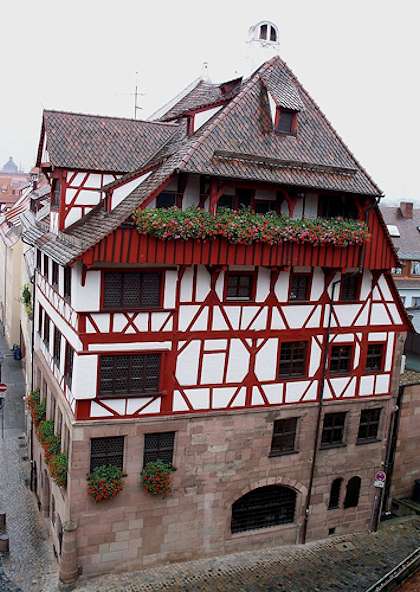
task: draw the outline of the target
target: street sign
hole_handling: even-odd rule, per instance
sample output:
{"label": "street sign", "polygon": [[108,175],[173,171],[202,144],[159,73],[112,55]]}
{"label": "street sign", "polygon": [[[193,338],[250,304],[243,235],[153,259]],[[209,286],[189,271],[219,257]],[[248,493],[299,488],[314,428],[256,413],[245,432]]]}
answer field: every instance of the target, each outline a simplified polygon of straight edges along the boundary
{"label": "street sign", "polygon": [[3,383],[0,383],[0,393],[6,392],[7,390],[7,385]]}
{"label": "street sign", "polygon": [[386,479],[386,474],[384,471],[380,470],[376,472],[374,482],[374,487],[379,488],[384,488]]}

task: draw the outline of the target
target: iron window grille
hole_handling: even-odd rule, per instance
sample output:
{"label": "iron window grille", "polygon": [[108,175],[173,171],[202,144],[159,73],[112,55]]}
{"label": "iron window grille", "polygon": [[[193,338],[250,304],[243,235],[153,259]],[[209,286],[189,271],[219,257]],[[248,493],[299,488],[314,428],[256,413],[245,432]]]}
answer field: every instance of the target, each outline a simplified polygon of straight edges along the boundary
{"label": "iron window grille", "polygon": [[226,280],[227,284],[226,289],[226,299],[231,300],[250,300],[252,295],[253,282],[253,278],[251,274],[247,274],[232,272],[228,272]]}
{"label": "iron window grille", "polygon": [[160,379],[161,353],[148,353],[147,354],[113,355],[104,355],[100,356],[100,377],[99,392],[100,396],[130,395],[145,396],[151,396],[159,393]]}
{"label": "iron window grille", "polygon": [[330,371],[332,373],[345,373],[349,372],[351,368],[352,352],[353,349],[351,345],[335,345],[331,348]]}
{"label": "iron window grille", "polygon": [[324,417],[323,428],[321,440],[321,446],[324,447],[339,445],[343,443],[346,414],[345,412],[338,412],[336,413],[327,413]]}
{"label": "iron window grille", "polygon": [[298,417],[294,417],[292,418],[288,418],[275,420],[273,426],[273,431],[270,456],[275,456],[295,451],[295,445]]}
{"label": "iron window grille", "polygon": [[329,502],[328,507],[329,510],[336,509],[339,507],[340,496],[342,483],[343,479],[341,478],[337,478],[333,480],[331,485]]}
{"label": "iron window grille", "polygon": [[232,508],[231,533],[236,533],[251,530],[271,527],[282,524],[292,523],[294,520],[296,501],[296,492],[288,487],[273,485],[258,488],[246,494],[233,503]]}
{"label": "iron window grille", "polygon": [[342,301],[357,301],[360,297],[361,278],[360,274],[342,274],[341,278],[340,287],[340,292],[339,299]]}
{"label": "iron window grille", "polygon": [[104,272],[104,307],[107,309],[125,309],[150,308],[157,308],[161,306],[161,282],[162,276],[160,272]]}
{"label": "iron window grille", "polygon": [[66,340],[65,351],[65,362],[64,375],[64,379],[68,387],[71,389],[72,383],[73,368],[74,356],[74,350]]}
{"label": "iron window grille", "polygon": [[123,469],[124,449],[124,436],[117,436],[113,437],[91,438],[90,472],[91,472],[100,466],[107,465],[111,465]]}
{"label": "iron window grille", "polygon": [[384,344],[368,344],[366,362],[365,369],[368,371],[381,371],[383,367],[384,351]]}
{"label": "iron window grille", "polygon": [[348,481],[346,490],[346,494],[343,506],[345,508],[357,507],[359,501],[361,485],[361,477],[355,476]]}
{"label": "iron window grille", "polygon": [[377,439],[379,428],[381,412],[381,408],[375,408],[373,409],[365,409],[361,411],[359,428],[357,442],[375,441]]}
{"label": "iron window grille", "polygon": [[281,344],[279,368],[279,376],[284,378],[293,377],[300,377],[305,375],[307,352],[307,341],[297,341],[295,342],[285,342]]}
{"label": "iron window grille", "polygon": [[144,441],[143,465],[145,466],[148,462],[152,462],[160,460],[169,464],[172,465],[173,461],[174,446],[175,436],[175,432],[163,432],[157,433],[145,434]]}
{"label": "iron window grille", "polygon": [[292,274],[291,279],[290,289],[289,300],[296,301],[308,301],[310,298],[309,290],[310,292],[310,276],[306,274]]}
{"label": "iron window grille", "polygon": [[61,352],[61,334],[57,327],[54,327],[53,353],[53,358],[56,365],[58,367],[60,366]]}

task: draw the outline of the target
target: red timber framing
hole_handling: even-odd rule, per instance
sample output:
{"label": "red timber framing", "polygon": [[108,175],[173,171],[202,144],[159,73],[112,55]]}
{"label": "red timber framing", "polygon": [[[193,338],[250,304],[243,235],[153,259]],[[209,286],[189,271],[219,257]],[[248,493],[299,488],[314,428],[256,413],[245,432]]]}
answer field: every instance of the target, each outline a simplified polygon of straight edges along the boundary
{"label": "red timber framing", "polygon": [[[387,378],[389,386],[394,363],[397,334],[407,329],[402,305],[395,301],[402,320],[400,324],[392,322],[389,310],[389,325],[370,325],[371,309],[375,302],[382,302],[387,310],[386,297],[379,284],[380,274],[374,274],[371,288],[365,299],[359,302],[360,310],[349,324],[341,325],[337,307],[347,303],[336,301],[332,314],[333,325],[327,330],[325,323],[330,298],[328,292],[336,272],[324,270],[325,280],[323,291],[311,310],[306,310],[308,303],[295,304],[302,307],[302,321],[300,327],[291,326],[285,308],[293,303],[279,301],[274,288],[282,270],[271,268],[268,294],[263,302],[241,303],[239,325],[235,325],[229,315],[228,306],[218,294],[216,286],[223,268],[210,268],[210,290],[202,302],[197,299],[198,270],[195,266],[193,271],[191,300],[181,299],[181,282],[188,268],[183,266],[178,271],[174,310],[168,312],[172,323],[170,331],[160,330],[131,332],[138,313],[125,313],[132,319],[126,326],[131,330],[124,335],[96,332],[79,334],[85,350],[78,355],[94,353],[90,346],[96,343],[110,346],[100,350],[105,354],[112,352],[114,343],[157,342],[171,342],[168,350],[145,349],[142,353],[161,351],[164,355],[160,411],[148,411],[148,406],[154,403],[145,399],[134,412],[128,413],[129,398],[125,398],[126,414],[114,413],[110,401],[99,398],[76,401],[76,419],[102,419],[91,414],[91,402],[110,413],[105,419],[114,419],[161,414],[186,413],[272,406],[273,402],[267,392],[267,387],[276,388],[282,393],[277,405],[287,405],[287,385],[300,382],[303,386],[299,398],[292,403],[313,403],[320,395],[323,361],[321,353],[315,369],[310,372],[311,356],[315,350],[322,352],[335,345],[351,345],[352,353],[349,372],[342,375],[327,371],[326,379],[327,399],[338,400],[349,397],[370,400],[389,396],[389,390],[367,396],[360,387],[367,376],[371,380],[374,394],[383,374]],[[304,377],[259,379],[257,367],[257,356],[272,338],[279,339],[278,357],[281,343],[289,341],[304,341],[308,343]],[[365,368],[368,345],[379,341],[370,341],[369,336],[372,332],[384,334],[382,343],[392,351],[392,358],[384,372],[371,372]],[[179,380],[177,373],[180,356],[194,343],[198,344],[198,366],[196,379],[190,384]],[[234,341],[240,342],[246,366],[241,380],[229,381],[229,365]],[[204,367],[213,356],[220,358],[220,382],[208,382]],[[209,407],[197,409],[190,399],[193,388],[208,389]],[[232,390],[231,395],[222,410],[218,409],[215,401],[219,387]],[[197,309],[187,323],[182,323],[180,316],[183,307],[196,303]],[[369,309],[366,324],[356,325],[365,305]],[[284,328],[279,331],[273,328],[272,320],[275,316],[281,319]],[[223,319],[224,328],[215,329],[214,321],[217,316]],[[174,394],[184,403],[183,409],[175,409]],[[255,323],[265,314],[265,323],[258,330]],[[319,320],[314,327],[310,321],[319,313]],[[386,274],[386,285],[390,288],[392,284],[390,276]],[[250,316],[246,311],[250,306],[256,307]],[[96,313],[86,313],[86,319],[92,317]],[[129,348],[125,352],[140,352]],[[205,327],[199,322],[206,318]]]}

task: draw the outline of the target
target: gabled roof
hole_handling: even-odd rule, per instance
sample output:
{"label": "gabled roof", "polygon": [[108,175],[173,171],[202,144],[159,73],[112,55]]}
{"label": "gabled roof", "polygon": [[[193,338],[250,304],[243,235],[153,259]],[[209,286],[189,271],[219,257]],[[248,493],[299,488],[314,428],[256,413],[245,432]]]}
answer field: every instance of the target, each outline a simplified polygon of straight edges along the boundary
{"label": "gabled roof", "polygon": [[[91,168],[126,171],[126,181],[154,168],[152,174],[131,193],[111,212],[106,212],[100,204],[82,220],[57,237],[38,228],[33,230],[33,238],[56,261],[63,264],[73,261],[125,221],[154,192],[158,191],[173,174],[184,172],[213,175],[224,178],[241,179],[376,196],[381,192],[352,154],[315,103],[279,56],[263,64],[247,81],[231,81],[225,86],[200,82],[165,114],[164,118],[216,103],[225,91],[226,105],[191,136],[185,135],[185,126],[171,124],[48,112],[44,116],[47,135],[47,146],[53,161],[59,162],[60,151],[68,152],[66,167],[72,158],[84,161],[75,168],[84,168],[90,158]],[[298,129],[296,135],[286,135],[274,132],[267,91],[281,106],[298,110]],[[51,154],[50,137],[58,154]],[[63,139],[64,149],[59,143]]]}
{"label": "gabled roof", "polygon": [[45,110],[43,116],[43,123],[36,165],[40,165],[44,136],[46,134],[46,144],[51,164],[56,167],[116,173],[126,173],[139,167],[145,162],[170,139],[177,129],[177,125],[173,123],[156,122],[55,111]]}
{"label": "gabled roof", "polygon": [[392,237],[392,241],[397,251],[399,259],[404,260],[411,260],[416,259],[420,260],[420,231],[417,229],[420,228],[420,209],[413,209],[413,218],[407,218],[403,217],[399,206],[391,206],[381,205],[380,209],[386,225],[396,225],[400,232],[400,237]]}

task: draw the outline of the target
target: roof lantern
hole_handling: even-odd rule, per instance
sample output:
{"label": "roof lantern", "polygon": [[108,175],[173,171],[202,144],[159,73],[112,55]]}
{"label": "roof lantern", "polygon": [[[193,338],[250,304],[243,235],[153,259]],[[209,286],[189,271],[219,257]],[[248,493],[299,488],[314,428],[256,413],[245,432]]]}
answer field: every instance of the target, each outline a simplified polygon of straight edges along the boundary
{"label": "roof lantern", "polygon": [[279,45],[279,32],[277,26],[272,22],[267,20],[263,20],[254,25],[250,27],[248,34],[248,43],[256,43],[263,47],[274,47],[277,49]]}

